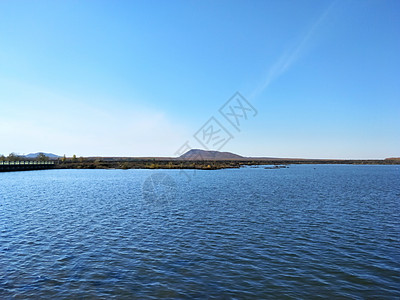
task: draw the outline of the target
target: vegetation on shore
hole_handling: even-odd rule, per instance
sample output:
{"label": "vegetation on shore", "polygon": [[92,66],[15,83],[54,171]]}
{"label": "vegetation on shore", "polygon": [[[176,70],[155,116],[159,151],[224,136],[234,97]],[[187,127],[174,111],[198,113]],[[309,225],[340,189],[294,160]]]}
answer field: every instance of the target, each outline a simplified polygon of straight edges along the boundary
{"label": "vegetation on shore", "polygon": [[38,153],[38,154],[35,158],[31,158],[21,155],[16,154],[14,153],[10,153],[7,157],[3,155],[0,155],[0,161],[48,161],[52,159],[43,153]]}
{"label": "vegetation on shore", "polygon": [[116,158],[112,159],[103,159],[99,158],[93,159],[87,158],[71,159],[73,158],[60,161],[56,164],[55,168],[66,169],[192,169],[211,170],[231,168],[239,168],[243,166],[260,165],[278,165],[301,164],[342,164],[365,165],[371,165],[375,164],[382,165],[400,164],[400,160],[191,160],[169,159],[120,159]]}
{"label": "vegetation on shore", "polygon": [[239,168],[242,164],[236,161],[196,161],[168,159],[167,160],[149,159],[131,159],[111,160],[79,158],[81,159],[67,159],[56,164],[56,168],[65,169],[197,169],[212,170],[226,168]]}
{"label": "vegetation on shore", "polygon": [[13,161],[26,160],[47,161],[51,160],[56,162],[54,168],[59,169],[190,169],[213,170],[231,168],[239,168],[243,166],[260,165],[271,165],[308,164],[342,164],[365,165],[385,165],[400,164],[400,159],[396,158],[380,160],[348,160],[292,159],[264,159],[222,160],[194,160],[178,158],[132,158],[110,157],[109,158],[95,157],[88,158],[73,156],[69,158],[65,156],[54,159],[48,157],[40,152],[35,159],[30,159],[12,153],[6,157],[1,154],[0,161]]}

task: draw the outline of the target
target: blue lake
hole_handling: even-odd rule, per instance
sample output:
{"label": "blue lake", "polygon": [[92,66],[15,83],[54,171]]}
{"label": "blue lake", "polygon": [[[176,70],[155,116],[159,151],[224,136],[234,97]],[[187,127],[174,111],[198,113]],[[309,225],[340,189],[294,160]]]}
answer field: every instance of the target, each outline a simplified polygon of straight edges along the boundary
{"label": "blue lake", "polygon": [[292,165],[284,169],[245,168],[209,171],[149,170],[58,170],[0,173],[0,298],[94,298],[98,299],[121,298],[153,299],[166,298],[208,299],[313,298],[371,298],[400,299],[400,166],[303,165]]}

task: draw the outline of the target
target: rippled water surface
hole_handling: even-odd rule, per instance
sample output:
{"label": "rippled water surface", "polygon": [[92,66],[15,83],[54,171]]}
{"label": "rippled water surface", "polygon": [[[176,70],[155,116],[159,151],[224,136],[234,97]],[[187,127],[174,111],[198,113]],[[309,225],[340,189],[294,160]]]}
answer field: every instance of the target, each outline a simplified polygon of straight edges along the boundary
{"label": "rippled water surface", "polygon": [[[385,298],[400,299],[400,166],[294,165],[286,169],[247,168],[211,171],[189,171],[185,174],[178,170],[58,170],[0,173],[0,298],[95,298],[99,299],[120,298],[216,298],[220,299],[281,298]],[[166,179],[168,184],[159,186],[143,198],[142,187],[146,181],[157,187],[157,181]]]}

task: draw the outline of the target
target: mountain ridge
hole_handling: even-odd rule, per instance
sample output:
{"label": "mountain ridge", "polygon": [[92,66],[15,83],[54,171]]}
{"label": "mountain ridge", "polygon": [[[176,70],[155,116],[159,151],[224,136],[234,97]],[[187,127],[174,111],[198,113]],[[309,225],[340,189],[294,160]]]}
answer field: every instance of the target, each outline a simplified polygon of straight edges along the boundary
{"label": "mountain ridge", "polygon": [[223,152],[211,150],[193,149],[191,149],[179,157],[178,156],[179,159],[188,160],[241,160],[246,159],[245,157],[229,152]]}
{"label": "mountain ridge", "polygon": [[56,159],[62,157],[55,154],[51,153],[38,152],[36,153],[30,153],[26,155],[25,155],[22,157],[29,158],[37,158],[41,153],[48,157],[48,158],[52,159]]}

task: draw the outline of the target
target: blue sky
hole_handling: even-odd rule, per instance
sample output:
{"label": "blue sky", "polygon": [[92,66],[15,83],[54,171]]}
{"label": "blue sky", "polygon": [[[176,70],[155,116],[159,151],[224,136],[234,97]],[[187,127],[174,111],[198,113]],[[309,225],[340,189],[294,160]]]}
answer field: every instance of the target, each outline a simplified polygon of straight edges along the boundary
{"label": "blue sky", "polygon": [[[0,1],[0,154],[40,152],[83,156],[172,156],[188,140],[192,148],[201,148],[193,136],[213,115],[234,137],[220,149],[248,156],[302,157],[307,158],[382,158],[400,155],[400,1],[355,1],[100,1]],[[258,114],[241,123],[240,133],[234,129],[217,111],[237,90],[257,109]]]}

